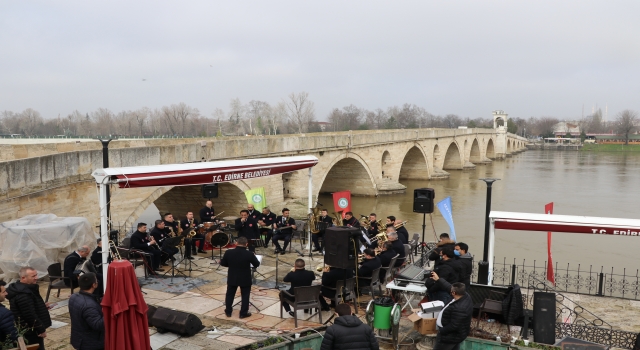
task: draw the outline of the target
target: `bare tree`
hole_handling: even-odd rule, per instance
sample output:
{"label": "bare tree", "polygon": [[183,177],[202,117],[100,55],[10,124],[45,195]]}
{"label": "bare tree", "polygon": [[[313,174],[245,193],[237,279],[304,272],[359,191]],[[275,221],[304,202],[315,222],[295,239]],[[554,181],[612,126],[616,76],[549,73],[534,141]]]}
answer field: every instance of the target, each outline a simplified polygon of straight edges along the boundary
{"label": "bare tree", "polygon": [[166,124],[170,131],[172,135],[186,136],[186,129],[188,122],[190,118],[194,118],[199,116],[199,112],[198,109],[189,106],[182,102],[181,103],[168,106],[162,107],[162,112],[165,119]]}
{"label": "bare tree", "polygon": [[544,137],[552,137],[554,134],[554,126],[560,121],[556,118],[552,117],[543,117],[536,119],[532,126],[533,131],[532,134]]}
{"label": "bare tree", "polygon": [[270,128],[275,136],[278,134],[279,127],[281,126],[283,120],[287,118],[287,108],[285,102],[279,102],[276,106],[272,108],[271,113],[271,117],[269,121]]}
{"label": "bare tree", "polygon": [[628,145],[629,134],[633,132],[636,128],[635,124],[637,120],[637,112],[629,110],[624,110],[617,115],[615,124],[617,135],[624,135],[625,141],[625,145]]}
{"label": "bare tree", "polygon": [[315,117],[314,103],[308,99],[308,92],[301,92],[297,94],[292,93],[288,96],[289,98],[285,104],[287,111],[287,116],[290,122],[296,126],[298,130],[298,133],[304,133],[308,128],[309,124],[314,121]]}
{"label": "bare tree", "polygon": [[19,123],[21,131],[27,136],[35,136],[35,132],[37,127],[41,124],[43,124],[43,120],[40,113],[30,108],[29,108],[22,112],[19,116]]}

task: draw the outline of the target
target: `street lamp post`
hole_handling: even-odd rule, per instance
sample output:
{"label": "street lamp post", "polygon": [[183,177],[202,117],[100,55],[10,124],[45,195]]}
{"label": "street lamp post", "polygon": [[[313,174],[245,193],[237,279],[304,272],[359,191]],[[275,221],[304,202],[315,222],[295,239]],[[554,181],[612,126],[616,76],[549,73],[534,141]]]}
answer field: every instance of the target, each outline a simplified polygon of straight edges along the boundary
{"label": "street lamp post", "polygon": [[483,260],[479,262],[478,269],[478,278],[477,283],[480,284],[488,285],[489,281],[489,259],[493,258],[489,256],[489,232],[490,224],[489,217],[491,209],[492,184],[496,181],[501,180],[494,178],[483,178],[479,179],[483,181],[487,184],[486,207],[485,226],[484,239],[483,256]]}
{"label": "street lamp post", "polygon": [[[103,168],[108,168],[109,166],[109,152],[108,147],[109,143],[113,140],[111,137],[107,139],[103,139],[99,138],[98,140],[102,143],[103,149],[102,147],[103,163]],[[108,185],[106,188],[107,213],[108,223],[110,220],[110,189]]]}

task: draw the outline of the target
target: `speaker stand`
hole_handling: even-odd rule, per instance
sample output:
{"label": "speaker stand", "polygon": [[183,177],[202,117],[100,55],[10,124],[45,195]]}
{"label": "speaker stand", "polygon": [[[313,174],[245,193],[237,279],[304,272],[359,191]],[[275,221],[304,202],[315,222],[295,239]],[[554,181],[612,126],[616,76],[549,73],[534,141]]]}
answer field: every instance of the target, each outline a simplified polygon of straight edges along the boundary
{"label": "speaker stand", "polygon": [[423,213],[423,218],[422,231],[422,235],[421,252],[421,256],[423,256],[424,255],[425,243],[426,222],[426,213]]}

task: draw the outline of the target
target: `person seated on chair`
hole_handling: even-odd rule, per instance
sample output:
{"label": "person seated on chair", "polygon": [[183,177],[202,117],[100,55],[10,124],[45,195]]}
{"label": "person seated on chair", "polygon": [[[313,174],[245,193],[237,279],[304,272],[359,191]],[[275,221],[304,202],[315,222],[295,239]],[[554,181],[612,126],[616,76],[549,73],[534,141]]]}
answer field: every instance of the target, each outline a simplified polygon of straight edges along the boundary
{"label": "person seated on chair", "polygon": [[[409,233],[405,227],[404,226],[400,226],[396,228],[396,232],[398,233],[398,237],[400,241],[404,244],[408,244],[409,242]],[[401,219],[396,219],[395,224],[396,225],[401,225],[402,223]]]}
{"label": "person seated on chair", "polygon": [[344,218],[343,222],[344,226],[349,227],[359,228],[360,227],[360,223],[357,218],[354,217],[352,212],[347,212],[344,214]]}
{"label": "person seated on chair", "polygon": [[175,261],[174,255],[178,253],[179,249],[173,246],[171,246],[169,236],[165,230],[165,224],[163,220],[155,220],[155,225],[150,234],[161,247],[162,252],[164,253],[162,259],[161,264],[165,266],[168,259]]}
{"label": "person seated on chair", "polygon": [[66,286],[72,286],[77,289],[78,285],[78,275],[73,273],[76,271],[76,267],[82,262],[84,262],[91,252],[89,247],[85,245],[85,246],[80,247],[75,251],[70,254],[65,258],[63,268],[64,273],[64,277],[68,277],[69,279],[65,278],[64,282]]}
{"label": "person seated on chair", "polygon": [[[189,245],[191,249],[191,254],[203,253],[207,253],[203,250],[204,246],[204,235],[198,233],[198,229],[199,223],[194,217],[193,212],[188,211],[186,215],[186,218],[180,221],[180,226],[184,235],[185,235],[190,231],[195,230],[196,234],[191,238],[185,238],[185,246]],[[200,245],[196,253],[196,242],[199,241]],[[190,244],[186,242],[190,240]]]}
{"label": "person seated on chair", "polygon": [[161,251],[150,246],[156,243],[155,239],[151,236],[147,239],[147,224],[140,222],[137,226],[137,231],[132,234],[130,241],[130,248],[142,251],[151,255],[151,257],[144,255],[146,261],[147,261],[146,265],[150,275],[155,275],[154,271],[163,271],[160,267]]}
{"label": "person seated on chair", "polygon": [[248,242],[248,250],[255,253],[255,247],[252,240],[258,239],[259,230],[257,221],[249,217],[249,213],[248,210],[241,210],[240,214],[241,218],[236,219],[235,224],[235,228],[238,233],[238,237],[245,237]]}
{"label": "person seated on chair", "polygon": [[398,267],[403,265],[406,254],[405,248],[401,241],[398,239],[398,235],[394,227],[387,227],[387,240],[392,243],[392,249],[398,254],[398,258],[394,267]]}
{"label": "person seated on chair", "polygon": [[332,299],[331,306],[334,306],[334,302],[333,299],[336,295],[336,287],[337,281],[352,278],[353,276],[353,269],[342,269],[335,267],[330,267],[329,265],[325,265],[324,271],[322,275],[322,284],[320,302],[323,310],[329,307],[329,305],[324,298]]}
{"label": "person seated on chair", "polygon": [[[312,235],[312,239],[314,246],[313,252],[314,251],[321,251],[324,249],[323,248],[320,244],[320,243],[319,239],[323,237],[326,230],[327,229],[322,229],[316,234]],[[332,218],[328,215],[328,213],[327,209],[322,209],[321,211],[321,215],[319,219],[319,223],[323,223],[327,226],[325,227],[329,227],[333,226],[333,222]]]}
{"label": "person seated on chair", "polygon": [[[297,228],[294,219],[289,217],[289,212],[290,212],[288,208],[283,208],[282,212],[283,216],[278,216],[274,225],[276,231],[272,239],[273,244],[276,248],[275,253],[285,254],[287,248],[290,242],[292,237],[293,231]],[[280,240],[284,240],[284,248],[281,248],[278,242]]]}
{"label": "person seated on chair", "polygon": [[[391,260],[398,254],[393,250],[393,246],[392,242],[386,241],[382,246],[382,250],[378,257],[381,263],[381,267],[385,268],[389,267]],[[380,281],[385,281],[386,273],[386,269],[381,269],[380,274]]]}
{"label": "person seated on chair", "polygon": [[[284,277],[283,281],[292,283],[287,292],[292,295],[295,295],[294,290],[296,287],[300,287],[311,286],[313,280],[315,280],[315,274],[311,271],[305,270],[305,261],[302,259],[297,259],[294,264],[294,270],[290,272]],[[281,304],[285,310],[292,316],[294,316],[294,313],[288,303],[285,302]],[[289,300],[294,301],[294,298],[288,296],[281,291],[280,294],[281,298],[286,298]],[[306,309],[305,312],[309,312]]]}
{"label": "person seated on chair", "polygon": [[447,247],[441,251],[442,257],[441,263],[434,267],[432,276],[425,281],[425,285],[427,288],[427,292],[430,301],[440,300],[446,304],[450,302],[452,298],[450,293],[450,289],[445,288],[442,283],[435,283],[439,279],[443,279],[451,284],[458,282],[459,273],[455,269],[458,263],[454,260],[455,256],[452,249]]}
{"label": "person seated on chair", "polygon": [[275,222],[277,217],[276,214],[271,212],[269,207],[264,207],[262,210],[262,214],[258,222],[259,226],[264,227],[260,229],[260,236],[264,235],[265,239],[264,243],[266,248],[268,245],[272,238],[272,232],[273,230],[269,228],[272,227]]}
{"label": "person seated on chair", "polygon": [[375,251],[371,249],[364,249],[364,259],[359,268],[357,273],[358,279],[358,284],[360,291],[363,287],[367,287],[370,285],[371,279],[359,279],[362,278],[371,278],[374,270],[379,268],[382,266],[379,258],[375,255]]}

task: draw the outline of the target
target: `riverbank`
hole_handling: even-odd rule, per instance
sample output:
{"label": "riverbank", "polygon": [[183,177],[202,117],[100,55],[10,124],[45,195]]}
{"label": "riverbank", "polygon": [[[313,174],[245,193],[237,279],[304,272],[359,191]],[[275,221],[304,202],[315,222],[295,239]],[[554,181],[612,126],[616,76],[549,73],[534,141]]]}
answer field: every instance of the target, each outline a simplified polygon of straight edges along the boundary
{"label": "riverbank", "polygon": [[636,144],[625,145],[621,144],[584,144],[580,150],[587,152],[640,152],[640,145]]}

